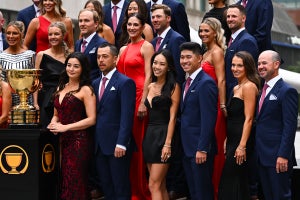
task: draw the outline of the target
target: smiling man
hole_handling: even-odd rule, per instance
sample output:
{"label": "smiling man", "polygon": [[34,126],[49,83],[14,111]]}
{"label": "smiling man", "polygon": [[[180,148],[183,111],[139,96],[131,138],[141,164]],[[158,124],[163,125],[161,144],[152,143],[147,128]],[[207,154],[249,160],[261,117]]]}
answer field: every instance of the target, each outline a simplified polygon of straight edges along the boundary
{"label": "smiling man", "polygon": [[88,57],[91,67],[90,77],[92,81],[100,76],[99,69],[97,63],[97,54],[96,49],[97,51],[98,46],[108,41],[102,38],[97,34],[97,30],[99,23],[99,17],[96,11],[88,10],[89,9],[84,9],[79,12],[79,14],[78,18],[80,31],[82,34],[83,38],[77,41],[76,42],[75,47],[75,51],[84,53]]}
{"label": "smiling man", "polygon": [[181,104],[181,136],[184,153],[183,160],[183,164],[190,193],[191,199],[204,200],[212,200],[213,196],[212,173],[214,156],[217,150],[216,148],[215,133],[214,129],[217,116],[217,111],[218,89],[213,79],[202,70],[201,65],[203,51],[201,47],[198,43],[190,42],[181,44],[180,48],[181,52],[180,63],[183,69],[189,76],[183,86]]}
{"label": "smiling man", "polygon": [[246,14],[245,8],[240,5],[235,4],[229,6],[227,12],[227,22],[228,26],[231,31],[231,38],[228,44],[228,47],[225,54],[225,65],[226,87],[226,99],[228,100],[231,94],[233,87],[237,85],[237,81],[233,76],[231,70],[232,59],[235,53],[241,51],[245,51],[251,54],[256,63],[259,53],[257,43],[254,37],[249,34],[245,28]]}

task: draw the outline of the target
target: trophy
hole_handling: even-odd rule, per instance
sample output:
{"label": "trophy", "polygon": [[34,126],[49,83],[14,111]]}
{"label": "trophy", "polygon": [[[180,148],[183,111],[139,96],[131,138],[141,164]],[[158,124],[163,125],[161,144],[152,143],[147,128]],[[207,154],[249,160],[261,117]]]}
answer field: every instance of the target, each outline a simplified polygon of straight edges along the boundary
{"label": "trophy", "polygon": [[34,108],[33,106],[28,104],[27,99],[30,94],[35,92],[39,87],[40,82],[39,78],[41,70],[39,69],[8,69],[7,72],[7,78],[10,85],[13,90],[19,95],[20,99],[20,104],[13,107],[10,114],[10,122],[9,127],[16,128],[22,128],[27,127],[34,128],[38,127],[39,121],[39,111]]}

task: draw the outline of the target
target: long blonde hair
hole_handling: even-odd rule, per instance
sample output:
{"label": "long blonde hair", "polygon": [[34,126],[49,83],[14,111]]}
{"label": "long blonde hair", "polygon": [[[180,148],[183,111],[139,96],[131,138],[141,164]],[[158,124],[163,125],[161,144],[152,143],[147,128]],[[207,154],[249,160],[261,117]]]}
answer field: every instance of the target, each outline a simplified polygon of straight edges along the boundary
{"label": "long blonde hair", "polygon": [[219,20],[215,18],[210,17],[205,19],[204,19],[202,23],[209,25],[216,34],[216,44],[220,47],[225,51],[226,50],[225,43],[224,31]]}
{"label": "long blonde hair", "polygon": [[[66,28],[65,24],[62,22],[58,21],[56,22],[52,22],[48,28],[48,32],[50,28],[53,27],[59,28],[61,30],[63,37],[64,38],[66,34],[67,31]],[[70,50],[67,45],[65,41],[63,39],[62,44],[62,46],[64,50],[64,56],[66,57],[70,54]]]}
{"label": "long blonde hair", "polygon": [[[53,1],[55,4],[55,14],[58,16],[62,17],[66,17],[66,13],[65,9],[62,8],[62,0],[53,0]],[[43,3],[44,0],[41,0],[39,4],[39,9],[40,7],[41,13],[42,15],[46,13]]]}

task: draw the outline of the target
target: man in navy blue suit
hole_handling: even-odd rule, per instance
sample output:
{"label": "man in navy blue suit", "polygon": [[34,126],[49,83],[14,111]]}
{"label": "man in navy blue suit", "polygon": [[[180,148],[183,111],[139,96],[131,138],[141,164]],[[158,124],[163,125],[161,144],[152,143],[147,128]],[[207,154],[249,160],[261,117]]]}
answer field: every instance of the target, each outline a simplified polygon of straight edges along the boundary
{"label": "man in navy blue suit", "polygon": [[106,40],[100,37],[97,33],[97,28],[99,24],[99,17],[96,11],[92,11],[87,9],[84,9],[79,12],[78,20],[79,22],[79,27],[82,35],[82,39],[76,41],[75,47],[75,51],[84,53],[88,58],[91,66],[91,70],[90,75],[91,80],[94,80],[100,76],[100,74],[97,62],[97,51],[96,51],[99,45],[105,42],[106,42]]}
{"label": "man in navy blue suit", "polygon": [[181,104],[181,136],[184,153],[183,164],[186,176],[191,197],[191,199],[204,200],[212,200],[213,196],[212,173],[214,156],[216,152],[216,146],[214,129],[217,116],[217,111],[218,89],[213,79],[202,70],[201,65],[203,51],[201,47],[198,43],[190,42],[181,44],[180,48],[181,52],[180,63],[183,69],[189,76],[183,86]]}
{"label": "man in navy blue suit", "polygon": [[116,64],[118,56],[118,51],[116,47],[108,43],[105,43],[97,49],[97,57],[99,68],[102,73],[101,76],[92,83],[97,99],[97,120],[96,125],[95,140],[97,164],[97,172],[99,173],[102,184],[102,188],[106,199],[117,200],[131,200],[131,193],[129,175],[130,161],[132,150],[134,143],[132,134],[133,120],[135,108],[135,100],[136,90],[134,81],[130,79],[116,70]]}
{"label": "man in navy blue suit", "polygon": [[8,43],[7,45],[6,37],[5,35],[3,26],[5,22],[5,20],[1,11],[0,12],[0,54],[3,51],[7,48],[8,48]]}
{"label": "man in navy blue suit", "polygon": [[[24,35],[26,35],[29,24],[33,18],[38,17],[39,13],[39,4],[40,0],[32,0],[33,4],[19,11],[17,16],[17,20],[23,22],[25,26],[25,30]],[[35,39],[31,42],[30,46],[30,50],[36,51],[36,39]]]}
{"label": "man in navy blue suit", "polygon": [[231,69],[232,59],[235,53],[242,51],[246,51],[251,54],[256,62],[258,57],[259,52],[258,48],[257,43],[254,37],[249,34],[245,28],[246,14],[245,8],[242,6],[237,4],[233,4],[228,7],[226,20],[229,28],[232,34],[225,55],[225,64],[226,86],[226,99],[228,100],[234,86],[237,85],[237,80],[233,76]]}
{"label": "man in navy blue suit", "polygon": [[154,4],[164,4],[171,8],[172,13],[171,14],[171,20],[172,18],[170,25],[175,31],[179,33],[184,37],[186,41],[190,41],[190,33],[189,24],[187,16],[184,5],[176,0],[152,0],[147,3],[147,9],[149,13],[148,18],[148,22],[151,26],[151,17],[152,13],[150,12],[153,5]]}
{"label": "man in navy blue suit", "polygon": [[[246,19],[245,26],[249,34],[251,34],[256,40],[258,45],[259,51],[260,52],[267,50],[273,49],[272,45],[271,36],[271,31],[273,20],[273,14],[274,16],[272,1],[270,0],[247,0],[244,5],[246,9]],[[243,0],[241,0],[237,3],[243,5]]]}
{"label": "man in navy blue suit", "polygon": [[259,174],[265,200],[291,200],[291,174],[295,159],[294,154],[294,145],[295,135],[297,128],[298,104],[298,94],[295,88],[293,88],[280,77],[278,72],[279,70],[281,59],[278,53],[268,49],[260,54],[258,60],[258,70],[260,77],[265,80],[265,86],[264,86],[259,100],[256,119],[256,148],[258,156]]}
{"label": "man in navy blue suit", "polygon": [[[125,0],[111,0],[111,1],[103,6],[104,18],[104,23],[109,26],[111,27],[114,32],[115,38],[115,43],[117,48],[119,49],[121,48],[119,45],[119,38],[122,32],[121,26],[122,26],[125,15],[125,12],[128,6],[128,2]],[[112,17],[113,19],[114,6],[117,6],[117,11],[116,9],[117,15],[117,26],[114,31]]]}
{"label": "man in navy blue suit", "polygon": [[[161,49],[167,49],[172,53],[177,74],[177,81],[181,86],[185,80],[185,73],[181,67],[180,64],[180,52],[179,47],[182,43],[186,41],[182,35],[175,31],[170,27],[170,22],[172,21],[171,14],[171,9],[167,6],[163,4],[159,4],[152,6],[151,10],[152,14],[151,18],[153,27],[157,34],[157,36],[152,40],[152,44],[156,50],[157,51]],[[160,44],[157,44],[157,43],[158,38],[160,38]],[[160,47],[156,48],[157,45]]]}

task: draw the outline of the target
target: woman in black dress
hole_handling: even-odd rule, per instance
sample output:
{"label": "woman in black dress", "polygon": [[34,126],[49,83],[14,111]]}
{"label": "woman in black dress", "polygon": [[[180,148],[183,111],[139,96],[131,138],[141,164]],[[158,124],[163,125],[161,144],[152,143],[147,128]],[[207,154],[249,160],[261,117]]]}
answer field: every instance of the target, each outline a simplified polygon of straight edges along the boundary
{"label": "woman in black dress", "polygon": [[145,104],[149,112],[149,121],[146,133],[143,142],[143,152],[145,161],[146,161],[149,172],[149,187],[152,199],[161,200],[168,199],[168,195],[166,187],[166,176],[168,169],[171,156],[171,150],[172,138],[175,130],[176,116],[178,110],[180,99],[180,88],[175,79],[175,69],[172,56],[169,51],[165,49],[154,54],[151,59],[152,67],[152,82],[148,87],[148,93]]}
{"label": "woman in black dress", "polygon": [[41,75],[40,79],[42,83],[42,88],[34,99],[34,106],[38,109],[40,109],[40,121],[44,129],[49,124],[53,114],[54,106],[53,108],[52,94],[55,92],[58,85],[59,78],[61,74],[65,68],[64,63],[66,58],[69,54],[69,50],[64,40],[66,32],[66,28],[63,22],[54,22],[49,26],[48,31],[48,39],[51,46],[50,48],[44,51],[40,51],[37,55],[36,60],[36,68],[42,69]]}
{"label": "woman in black dress", "polygon": [[232,65],[231,69],[234,76],[238,80],[238,84],[233,89],[232,97],[228,100],[227,114],[228,112],[227,121],[227,138],[225,142],[224,149],[226,155],[226,159],[221,178],[219,189],[219,200],[227,199],[234,200],[246,200],[250,199],[247,170],[247,155],[252,152],[248,151],[253,148],[253,143],[251,143],[251,131],[255,114],[257,94],[258,96],[259,80],[255,63],[251,55],[246,52],[242,51],[235,54],[232,60]]}

